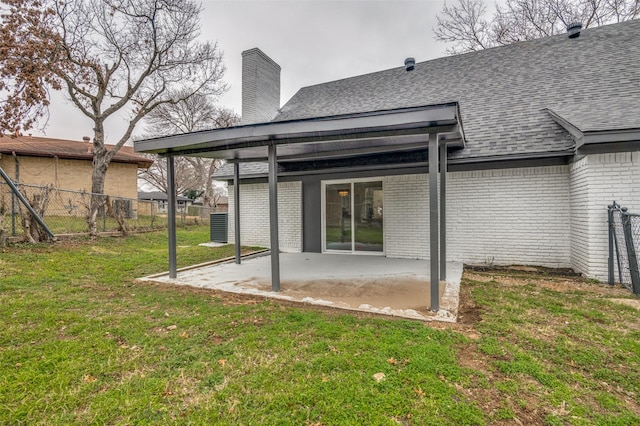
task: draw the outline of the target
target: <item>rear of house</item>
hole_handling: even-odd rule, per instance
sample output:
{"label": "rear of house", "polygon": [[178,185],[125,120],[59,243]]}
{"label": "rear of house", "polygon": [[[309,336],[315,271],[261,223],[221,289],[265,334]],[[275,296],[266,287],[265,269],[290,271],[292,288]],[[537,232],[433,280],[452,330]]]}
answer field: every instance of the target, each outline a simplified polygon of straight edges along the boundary
{"label": "rear of house", "polygon": [[[279,66],[257,48],[243,53],[243,124],[232,130],[201,132],[193,137],[200,144],[177,143],[194,155],[214,148],[231,161],[218,172],[218,179],[229,179],[229,222],[234,224],[234,163],[239,163],[241,244],[269,246],[270,242],[268,164],[251,157],[252,132],[280,127],[290,129],[354,120],[373,121],[396,115],[456,108],[455,122],[463,141],[441,150],[440,186],[429,177],[428,137],[417,145],[415,135],[399,126],[390,128],[386,149],[359,144],[352,130],[343,128],[331,136],[332,151],[322,149],[321,133],[308,132],[286,137],[275,133],[267,138],[287,151],[277,157],[278,244],[281,250],[387,256],[405,258],[429,258],[433,212],[429,198],[438,193],[442,200],[440,218],[446,217],[445,233],[447,257],[467,263],[524,264],[572,268],[590,277],[607,278],[607,205],[615,200],[632,209],[640,209],[640,71],[640,21],[629,22],[584,30],[575,39],[562,35],[418,63],[411,69],[402,67],[303,88],[280,109],[279,101]],[[221,142],[206,142],[210,134],[215,139],[238,134],[247,135],[237,140],[244,151],[224,151]],[[140,149],[158,152],[165,148],[162,141],[144,141]],[[358,129],[359,138],[371,128],[379,139],[386,130],[370,124]],[[423,126],[444,126],[428,119]],[[234,240],[234,227],[230,227],[229,241]]]}

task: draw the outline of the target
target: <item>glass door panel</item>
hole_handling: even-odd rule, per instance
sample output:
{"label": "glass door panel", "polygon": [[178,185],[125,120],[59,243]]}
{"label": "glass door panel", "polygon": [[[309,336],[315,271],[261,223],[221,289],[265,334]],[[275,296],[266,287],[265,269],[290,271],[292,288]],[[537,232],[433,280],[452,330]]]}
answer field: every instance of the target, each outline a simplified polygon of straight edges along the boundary
{"label": "glass door panel", "polygon": [[353,220],[354,232],[355,251],[376,252],[383,252],[383,190],[381,181],[375,181],[373,182],[357,182],[353,184],[354,210]]}
{"label": "glass door panel", "polygon": [[325,203],[325,212],[326,216],[325,225],[326,250],[341,250],[352,251],[352,230],[351,199],[351,183],[326,184]]}

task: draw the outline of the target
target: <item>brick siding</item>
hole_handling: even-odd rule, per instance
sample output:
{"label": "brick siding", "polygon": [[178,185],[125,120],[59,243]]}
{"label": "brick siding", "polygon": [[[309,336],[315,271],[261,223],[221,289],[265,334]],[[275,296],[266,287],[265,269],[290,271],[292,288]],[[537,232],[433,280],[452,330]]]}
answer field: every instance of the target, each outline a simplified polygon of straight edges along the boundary
{"label": "brick siding", "polygon": [[606,280],[608,275],[608,243],[607,206],[615,200],[624,207],[628,207],[630,212],[640,213],[640,152],[627,153],[591,154],[571,165],[571,190],[572,194],[571,209],[571,234],[572,248],[571,255],[572,265],[575,270],[589,277]]}
{"label": "brick siding", "polygon": [[[567,166],[557,166],[448,173],[447,190],[447,226],[448,258],[469,263],[528,264],[558,267],[570,267],[569,183]],[[428,177],[425,173],[418,175],[390,176],[385,178],[385,244],[387,257],[429,258],[429,214]]]}
{"label": "brick siding", "polygon": [[[241,244],[247,246],[270,247],[269,202],[268,183],[261,184],[249,184],[240,186],[240,204]],[[282,251],[297,252],[302,251],[302,182],[279,182],[278,187],[278,208],[279,246]],[[229,185],[229,227],[228,240],[233,244],[235,237],[235,206],[233,185]]]}
{"label": "brick siding", "polygon": [[[37,157],[18,156],[20,183],[35,185],[52,185],[59,189],[91,192],[92,166],[91,161],[85,160],[61,159]],[[104,191],[106,195],[137,199],[137,164],[111,162],[109,165],[105,179],[105,186]],[[0,165],[11,178],[15,180],[15,162],[13,157],[4,155],[0,160]]]}

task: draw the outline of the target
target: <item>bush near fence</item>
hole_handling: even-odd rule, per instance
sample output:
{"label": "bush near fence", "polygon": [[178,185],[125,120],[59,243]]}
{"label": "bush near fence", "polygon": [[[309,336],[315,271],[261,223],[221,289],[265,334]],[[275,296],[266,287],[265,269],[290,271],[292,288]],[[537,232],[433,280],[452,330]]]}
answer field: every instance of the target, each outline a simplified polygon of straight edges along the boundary
{"label": "bush near fence", "polygon": [[[67,190],[44,186],[16,184],[21,193],[36,210],[43,212],[42,219],[54,235],[79,234],[87,234],[89,229],[86,219],[88,215],[92,194],[88,192]],[[103,205],[98,214],[98,230],[102,232],[115,232],[122,231],[120,221],[124,223],[128,231],[143,231],[167,227],[167,213],[159,213],[157,201],[148,201],[98,194],[103,200]],[[25,223],[31,215],[5,182],[0,182],[0,215],[4,217],[0,222],[7,232],[8,237],[25,238]],[[190,206],[187,210],[179,211],[176,218],[177,226],[209,224],[209,215],[217,209],[200,206]]]}

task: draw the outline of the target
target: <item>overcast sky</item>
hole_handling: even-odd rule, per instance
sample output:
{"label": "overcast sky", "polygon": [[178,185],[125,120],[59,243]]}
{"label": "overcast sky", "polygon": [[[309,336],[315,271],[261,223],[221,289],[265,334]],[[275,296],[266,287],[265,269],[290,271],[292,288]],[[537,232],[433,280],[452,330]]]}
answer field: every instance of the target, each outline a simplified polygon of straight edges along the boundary
{"label": "overcast sky", "polygon": [[[224,52],[224,61],[227,69],[224,80],[229,84],[229,91],[219,99],[218,104],[241,113],[241,52],[257,46],[281,66],[281,105],[285,103],[302,87],[391,68],[403,65],[405,58],[411,56],[418,62],[443,56],[447,45],[434,41],[433,30],[436,24],[436,14],[440,12],[443,2],[439,0],[413,1],[328,1],[324,0],[272,1],[231,1],[203,0],[202,39],[217,41],[219,49]],[[92,136],[91,122],[85,118],[59,94],[54,94],[48,126],[44,133],[32,129],[33,134],[64,139],[81,140],[83,135]],[[106,122],[107,143],[115,143],[124,131],[125,125],[122,117],[113,117]],[[139,127],[133,135],[142,133]]]}

